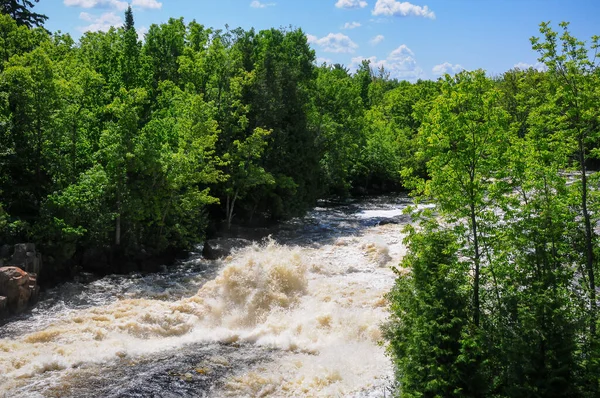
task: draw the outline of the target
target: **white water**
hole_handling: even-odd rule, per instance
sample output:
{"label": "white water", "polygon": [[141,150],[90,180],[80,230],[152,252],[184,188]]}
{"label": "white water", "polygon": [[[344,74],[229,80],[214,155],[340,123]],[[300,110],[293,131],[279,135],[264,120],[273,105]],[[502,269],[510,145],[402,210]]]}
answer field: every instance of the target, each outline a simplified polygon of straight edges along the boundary
{"label": "white water", "polygon": [[[386,319],[385,296],[393,284],[394,276],[389,267],[398,263],[405,251],[402,241],[402,225],[392,224],[377,226],[373,220],[399,216],[402,203],[367,209],[358,207],[336,214],[334,209],[316,209],[312,219],[298,220],[290,224],[287,233],[300,226],[306,230],[292,239],[281,239],[286,245],[270,240],[240,250],[223,260],[209,265],[216,267],[216,277],[208,282],[202,272],[189,275],[176,288],[169,286],[157,293],[150,282],[144,289],[93,302],[86,308],[63,308],[22,322],[21,327],[28,332],[18,335],[13,325],[8,337],[0,339],[0,396],[94,396],[94,390],[86,391],[85,378],[107,370],[120,372],[144,362],[153,362],[153,355],[173,356],[194,350],[200,344],[210,348],[210,355],[183,375],[174,375],[178,383],[191,382],[227,366],[227,373],[205,391],[188,392],[188,396],[384,396],[392,378],[392,366],[381,345],[380,324]],[[242,348],[263,358],[255,363],[238,363],[231,354],[219,354],[219,344]],[[110,384],[112,377],[106,373],[100,385]],[[114,396],[131,396],[117,388]],[[162,384],[159,388],[169,392],[169,385]],[[196,294],[184,293],[199,286]],[[110,281],[118,285],[122,283],[118,278]]]}

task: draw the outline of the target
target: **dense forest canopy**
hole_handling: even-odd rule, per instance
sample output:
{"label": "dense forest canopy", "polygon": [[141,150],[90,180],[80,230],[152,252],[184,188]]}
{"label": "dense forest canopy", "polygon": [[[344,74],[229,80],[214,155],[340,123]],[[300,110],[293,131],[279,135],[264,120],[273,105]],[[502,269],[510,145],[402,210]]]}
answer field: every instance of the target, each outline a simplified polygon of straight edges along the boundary
{"label": "dense forest canopy", "polygon": [[436,207],[421,210],[407,237],[409,252],[399,268],[395,289],[388,295],[392,315],[384,330],[397,371],[398,395],[409,397],[487,396],[500,397],[599,396],[600,353],[596,275],[598,271],[598,180],[600,76],[594,56],[599,38],[586,45],[571,35],[567,24],[560,24],[560,35],[546,22],[532,43],[546,69],[513,70],[492,78],[483,71],[467,71],[435,81],[399,82],[364,61],[354,74],[341,65],[318,65],[302,29],[221,30],[178,19],[151,26],[143,40],[138,37],[131,8],[126,13],[125,26],[104,32],[86,32],[76,43],[68,34],[50,34],[39,26],[44,16],[18,16],[3,2],[0,25],[0,242],[35,241],[47,256],[47,271],[68,274],[96,253],[110,253],[110,258],[134,257],[140,252],[156,254],[190,247],[204,238],[209,224],[276,220],[301,214],[319,198],[409,189],[419,199],[432,200]]}
{"label": "dense forest canopy", "polygon": [[408,166],[423,174],[425,165],[414,161],[414,142],[420,122],[413,118],[412,108],[418,101],[427,101],[437,94],[439,83],[427,81],[412,84],[388,79],[384,71],[374,72],[366,60],[354,75],[340,65],[316,65],[315,55],[301,29],[286,28],[261,31],[217,30],[178,18],[150,27],[143,41],[137,36],[133,13],[127,9],[124,26],[104,32],[86,32],[77,43],[67,34],[49,34],[42,28],[29,28],[5,14],[0,17],[2,60],[0,64],[0,92],[2,224],[2,242],[37,241],[55,267],[65,270],[78,264],[87,251],[106,251],[121,256],[133,256],[141,250],[159,253],[165,250],[187,248],[203,239],[209,222],[275,220],[301,214],[320,197],[401,189],[403,180],[399,171]]}

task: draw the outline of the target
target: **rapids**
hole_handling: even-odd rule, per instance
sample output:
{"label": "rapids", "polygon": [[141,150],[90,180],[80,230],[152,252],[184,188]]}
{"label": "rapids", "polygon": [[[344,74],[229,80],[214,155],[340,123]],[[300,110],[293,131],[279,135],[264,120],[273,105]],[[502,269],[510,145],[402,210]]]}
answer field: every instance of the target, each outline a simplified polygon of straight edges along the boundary
{"label": "rapids", "polygon": [[197,254],[164,272],[150,275],[109,276],[88,284],[66,283],[44,294],[39,304],[30,312],[0,327],[0,397],[75,397],[332,396],[377,397],[389,396],[393,370],[381,344],[380,324],[386,319],[385,293],[393,286],[394,275],[389,266],[398,263],[404,253],[402,228],[409,218],[401,213],[410,202],[406,197],[387,197],[335,205],[324,201],[305,217],[286,222],[269,231],[270,236],[233,252],[226,258],[209,262]]}

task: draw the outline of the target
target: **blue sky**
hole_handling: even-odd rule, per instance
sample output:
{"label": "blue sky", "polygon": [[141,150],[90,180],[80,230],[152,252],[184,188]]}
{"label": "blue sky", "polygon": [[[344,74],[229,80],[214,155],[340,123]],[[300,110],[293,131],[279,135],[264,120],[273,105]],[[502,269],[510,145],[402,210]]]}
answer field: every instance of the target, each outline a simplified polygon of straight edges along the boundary
{"label": "blue sky", "polygon": [[[597,19],[600,14],[600,0],[410,0],[237,0],[131,0],[137,29],[142,34],[151,24],[165,22],[171,17],[184,17],[186,21],[195,20],[208,27],[224,28],[227,23],[231,29],[237,27],[263,29],[292,26],[302,28],[316,52],[319,61],[341,63],[353,68],[363,59],[371,59],[374,65],[383,65],[394,77],[413,81],[418,78],[435,79],[442,73],[483,68],[493,75],[501,73],[517,65],[523,67],[536,65],[537,56],[531,49],[529,38],[538,34],[538,24],[543,21],[553,21],[555,28],[560,21],[570,21],[573,35],[587,41],[595,34],[600,35]],[[105,30],[112,25],[121,25],[128,2],[124,0],[41,0],[34,10],[48,15],[47,30],[67,32],[77,38],[86,30]]]}

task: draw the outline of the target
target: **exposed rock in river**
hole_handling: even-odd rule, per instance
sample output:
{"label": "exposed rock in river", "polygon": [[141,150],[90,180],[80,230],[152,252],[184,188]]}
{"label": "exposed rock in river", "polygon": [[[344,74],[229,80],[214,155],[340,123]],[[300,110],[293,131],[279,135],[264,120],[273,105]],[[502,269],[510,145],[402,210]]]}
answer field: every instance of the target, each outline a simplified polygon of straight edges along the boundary
{"label": "exposed rock in river", "polygon": [[25,311],[31,305],[37,301],[39,293],[39,288],[37,284],[37,276],[32,273],[30,274],[17,267],[9,266],[0,268],[0,313],[6,314],[7,312],[15,314]]}
{"label": "exposed rock in river", "polygon": [[[42,264],[41,255],[35,251],[35,244],[29,243],[24,243],[15,245],[12,257],[6,262],[7,266],[0,267],[0,318],[4,317],[10,314],[17,314],[24,311],[37,302],[39,294],[39,287],[37,284],[37,276],[41,270]],[[8,253],[3,253],[6,258]]]}

